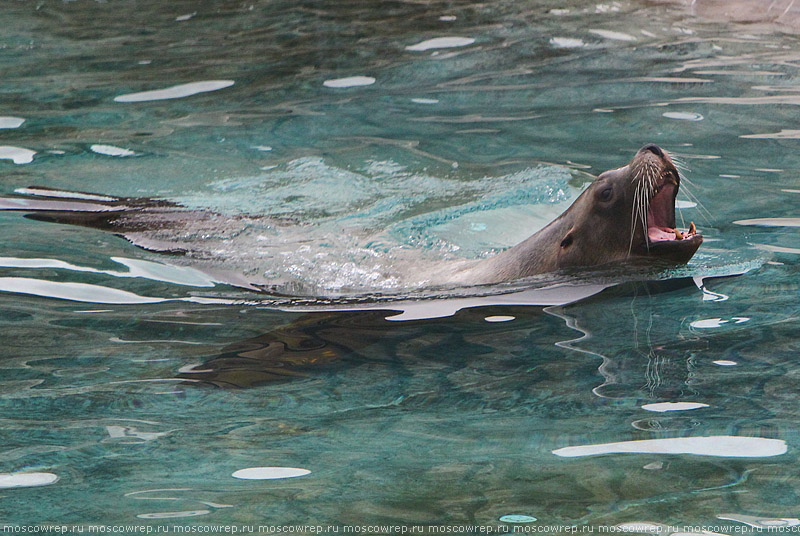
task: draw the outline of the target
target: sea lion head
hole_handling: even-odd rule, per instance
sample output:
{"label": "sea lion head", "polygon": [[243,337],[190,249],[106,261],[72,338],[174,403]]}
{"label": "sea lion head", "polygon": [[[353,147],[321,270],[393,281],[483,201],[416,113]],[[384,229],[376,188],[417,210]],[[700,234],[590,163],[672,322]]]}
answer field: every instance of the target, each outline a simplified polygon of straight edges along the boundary
{"label": "sea lion head", "polygon": [[669,154],[656,145],[648,144],[641,148],[627,165],[601,174],[581,195],[563,216],[565,225],[558,226],[562,231],[557,264],[559,268],[597,265],[628,260],[647,259],[679,264],[687,263],[703,241],[693,223],[684,231],[676,229],[675,201],[680,185],[681,177]]}

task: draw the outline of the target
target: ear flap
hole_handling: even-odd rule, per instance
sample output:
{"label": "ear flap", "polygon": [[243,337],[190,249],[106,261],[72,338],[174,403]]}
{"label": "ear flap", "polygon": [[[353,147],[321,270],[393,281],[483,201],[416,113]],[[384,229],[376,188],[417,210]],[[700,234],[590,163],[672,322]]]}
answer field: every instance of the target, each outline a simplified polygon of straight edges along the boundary
{"label": "ear flap", "polygon": [[573,229],[570,229],[562,240],[560,244],[560,248],[564,249],[570,246],[573,242]]}

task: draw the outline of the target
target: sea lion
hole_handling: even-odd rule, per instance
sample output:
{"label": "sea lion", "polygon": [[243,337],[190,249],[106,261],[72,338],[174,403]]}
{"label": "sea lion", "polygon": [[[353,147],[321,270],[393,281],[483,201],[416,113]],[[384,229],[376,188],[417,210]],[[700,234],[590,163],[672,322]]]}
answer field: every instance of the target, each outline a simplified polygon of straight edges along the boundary
{"label": "sea lion", "polygon": [[[457,268],[448,267],[431,272],[424,279],[433,286],[488,284],[509,281],[569,268],[588,267],[639,259],[679,264],[688,262],[703,241],[693,224],[683,232],[675,227],[675,201],[681,178],[669,155],[656,145],[648,144],[641,148],[627,165],[601,174],[562,215],[521,243],[491,258],[463,263]],[[245,229],[260,226],[293,225],[298,223],[256,216],[227,217],[208,211],[192,210],[167,201],[101,196],[94,194],[72,194],[40,188],[30,188],[19,191],[27,196],[0,198],[0,210],[24,211],[33,219],[88,226],[111,231],[146,249],[157,252],[191,254],[202,260],[204,239],[212,235],[222,241],[235,237]],[[240,273],[238,278],[224,277],[221,281],[251,289],[266,288],[258,283],[244,281]]]}
{"label": "sea lion", "polygon": [[497,283],[570,268],[596,266],[630,260],[660,261],[682,265],[690,260],[703,240],[693,223],[684,232],[676,228],[675,201],[680,185],[680,175],[669,154],[656,145],[648,144],[641,148],[627,165],[601,174],[575,201],[568,209],[548,225],[519,244],[493,257],[462,267],[449,277],[452,282],[466,284]]}

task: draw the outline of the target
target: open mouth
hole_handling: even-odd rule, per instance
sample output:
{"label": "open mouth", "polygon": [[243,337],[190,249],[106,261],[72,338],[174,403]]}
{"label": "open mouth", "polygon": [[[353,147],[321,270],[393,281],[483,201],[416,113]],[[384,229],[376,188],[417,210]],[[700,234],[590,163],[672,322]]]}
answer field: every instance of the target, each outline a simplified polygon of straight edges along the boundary
{"label": "open mouth", "polygon": [[702,237],[693,222],[686,228],[679,229],[676,225],[675,210],[675,201],[679,187],[679,174],[670,164],[653,186],[653,193],[647,206],[646,217],[647,232],[642,249],[645,254],[657,256],[669,260],[682,263],[688,262],[702,242]]}
{"label": "open mouth", "polygon": [[692,221],[687,229],[677,229],[675,222],[675,199],[679,185],[675,182],[665,182],[651,199],[647,213],[647,237],[648,245],[653,245],[660,242],[689,240],[698,234],[697,229]]}

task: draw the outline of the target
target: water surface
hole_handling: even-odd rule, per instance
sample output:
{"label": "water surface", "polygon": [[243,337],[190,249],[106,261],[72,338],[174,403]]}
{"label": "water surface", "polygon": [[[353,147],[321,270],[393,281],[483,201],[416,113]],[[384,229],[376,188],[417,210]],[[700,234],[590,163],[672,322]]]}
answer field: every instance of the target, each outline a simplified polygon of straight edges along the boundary
{"label": "water surface", "polygon": [[[110,196],[158,197],[225,216],[167,238],[202,245],[203,258],[157,255],[100,230],[56,225],[0,211],[0,324],[2,328],[0,511],[5,524],[210,525],[511,525],[523,519],[537,526],[632,527],[651,534],[655,527],[755,527],[791,523],[798,515],[797,303],[798,112],[800,44],[790,26],[730,23],[671,3],[468,2],[254,2],[49,2],[7,4],[0,39],[0,166],[3,197],[33,185]],[[695,221],[707,240],[688,267],[653,278],[621,272],[611,287],[583,293],[584,299],[471,299],[509,289],[457,289],[458,304],[430,299],[402,318],[386,321],[409,304],[320,313],[319,306],[353,309],[349,297],[424,298],[442,292],[414,279],[416,268],[489,255],[520,241],[562,211],[596,173],[623,165],[648,141],[672,151],[685,165],[679,222]],[[268,296],[219,283],[222,271],[272,285]]]}

